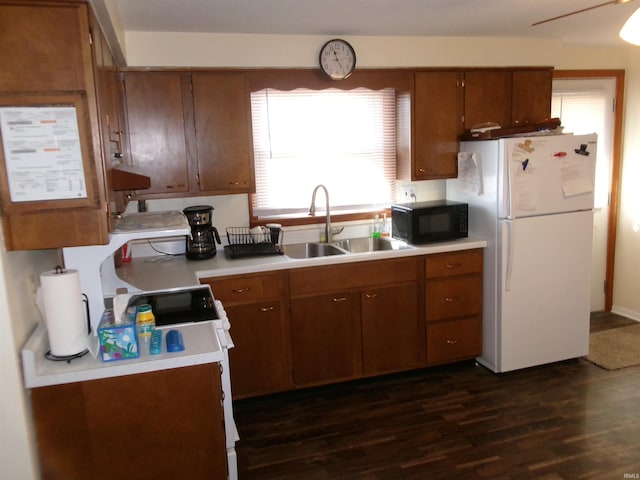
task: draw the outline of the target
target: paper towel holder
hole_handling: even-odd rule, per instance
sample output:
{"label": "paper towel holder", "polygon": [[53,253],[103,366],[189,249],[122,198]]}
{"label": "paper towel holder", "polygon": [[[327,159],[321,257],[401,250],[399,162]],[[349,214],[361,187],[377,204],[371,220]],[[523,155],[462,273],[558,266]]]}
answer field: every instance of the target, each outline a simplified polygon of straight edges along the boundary
{"label": "paper towel holder", "polygon": [[[48,350],[44,355],[46,359],[54,361],[65,361],[69,364],[72,359],[80,358],[90,352],[88,348],[80,352],[74,354],[68,355],[55,355],[51,353],[51,350]],[[90,335],[92,330],[91,325],[89,302],[88,298],[86,294],[82,293],[82,302],[84,303],[85,311],[85,315],[87,323],[87,335]],[[55,274],[64,274],[65,270],[62,266],[58,265],[54,268]]]}

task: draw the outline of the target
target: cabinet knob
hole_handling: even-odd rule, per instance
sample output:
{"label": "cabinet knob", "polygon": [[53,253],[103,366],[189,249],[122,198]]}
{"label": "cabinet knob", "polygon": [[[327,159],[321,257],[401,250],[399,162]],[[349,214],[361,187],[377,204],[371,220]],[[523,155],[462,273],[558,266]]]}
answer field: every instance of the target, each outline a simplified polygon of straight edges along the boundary
{"label": "cabinet knob", "polygon": [[232,292],[235,293],[240,294],[245,293],[251,290],[250,289],[249,287],[243,287],[245,288],[232,289]]}
{"label": "cabinet knob", "polygon": [[365,298],[370,299],[378,297],[378,293],[365,293]]}
{"label": "cabinet knob", "polygon": [[454,303],[460,300],[459,297],[445,297],[445,302],[450,303]]}
{"label": "cabinet knob", "polygon": [[260,310],[263,312],[269,312],[274,310],[276,308],[273,306],[270,306],[266,307],[262,307]]}
{"label": "cabinet knob", "polygon": [[345,297],[333,297],[333,302],[338,303],[346,301],[348,299]]}
{"label": "cabinet knob", "polygon": [[461,263],[457,263],[449,264],[450,263],[446,264],[446,268],[451,270],[452,269],[460,268],[462,265]]}
{"label": "cabinet knob", "polygon": [[459,340],[457,339],[447,339],[445,344],[452,345],[459,343]]}

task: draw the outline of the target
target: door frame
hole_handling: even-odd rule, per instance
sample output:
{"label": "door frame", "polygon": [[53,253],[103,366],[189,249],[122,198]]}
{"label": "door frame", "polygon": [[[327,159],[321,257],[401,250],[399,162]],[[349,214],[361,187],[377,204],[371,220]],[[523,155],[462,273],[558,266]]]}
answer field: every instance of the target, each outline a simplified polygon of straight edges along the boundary
{"label": "door frame", "polygon": [[624,90],[625,70],[554,70],[553,79],[578,79],[601,78],[615,78],[615,104],[612,149],[611,181],[609,190],[610,198],[608,225],[606,264],[605,280],[606,284],[605,291],[605,311],[610,312],[612,308],[614,268],[615,262],[615,251],[620,195],[620,183],[622,148],[622,134],[624,102]]}

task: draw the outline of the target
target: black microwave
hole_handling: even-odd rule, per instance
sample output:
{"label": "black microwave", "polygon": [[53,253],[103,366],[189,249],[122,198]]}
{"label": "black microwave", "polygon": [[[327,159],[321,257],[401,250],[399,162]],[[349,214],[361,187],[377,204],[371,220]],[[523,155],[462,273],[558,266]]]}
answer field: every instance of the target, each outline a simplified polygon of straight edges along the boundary
{"label": "black microwave", "polygon": [[392,227],[392,236],[411,244],[420,244],[433,242],[453,240],[459,238],[468,237],[468,204],[464,203],[446,200],[430,201],[391,205]]}

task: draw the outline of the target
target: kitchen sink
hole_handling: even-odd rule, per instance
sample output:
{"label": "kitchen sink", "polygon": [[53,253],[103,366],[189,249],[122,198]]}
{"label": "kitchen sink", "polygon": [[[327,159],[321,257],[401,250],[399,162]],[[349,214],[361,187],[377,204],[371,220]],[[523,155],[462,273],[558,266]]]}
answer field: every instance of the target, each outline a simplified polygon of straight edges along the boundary
{"label": "kitchen sink", "polygon": [[347,253],[345,250],[338,248],[335,244],[330,244],[314,242],[310,242],[308,243],[289,244],[283,246],[284,254],[289,257],[298,259],[305,258],[312,258],[329,256],[334,255],[343,255]]}
{"label": "kitchen sink", "polygon": [[292,258],[298,259],[322,257],[334,255],[338,255],[373,252],[411,249],[416,248],[400,240],[383,238],[363,237],[338,240],[328,244],[327,243],[313,242],[283,245],[284,254]]}
{"label": "kitchen sink", "polygon": [[415,248],[400,240],[382,238],[366,237],[359,238],[345,239],[333,242],[335,245],[351,253],[363,253],[379,251],[399,250]]}

